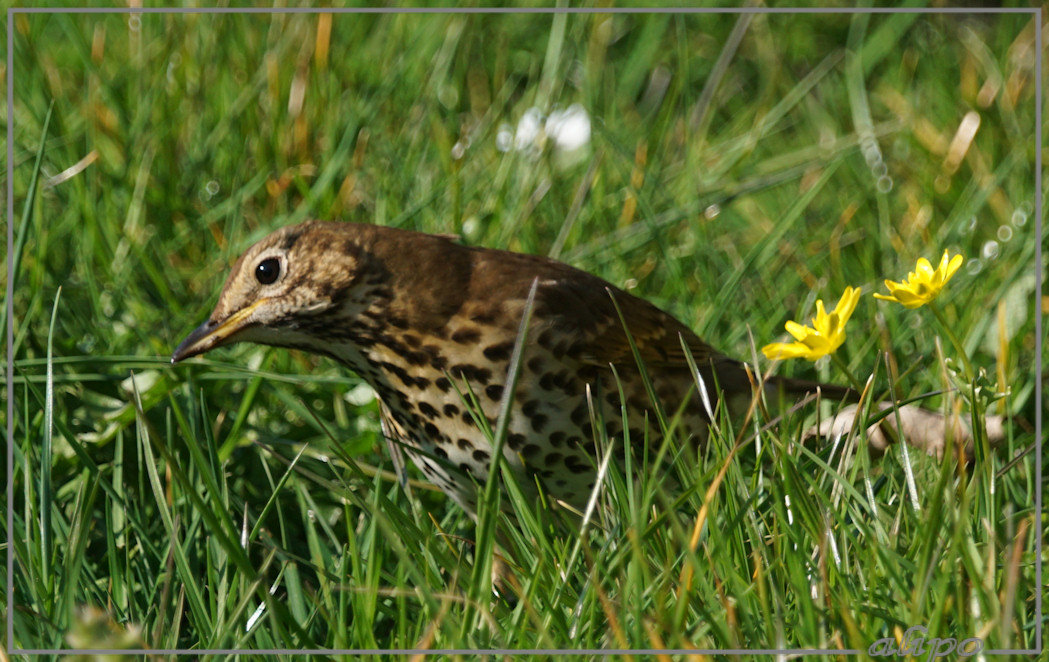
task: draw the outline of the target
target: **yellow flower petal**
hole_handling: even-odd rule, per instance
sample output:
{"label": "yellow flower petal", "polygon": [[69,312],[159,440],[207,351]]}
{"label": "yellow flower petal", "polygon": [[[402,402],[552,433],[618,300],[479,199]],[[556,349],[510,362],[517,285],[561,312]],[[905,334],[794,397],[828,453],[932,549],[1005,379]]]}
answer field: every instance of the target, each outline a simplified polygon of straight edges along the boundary
{"label": "yellow flower petal", "polygon": [[[960,267],[963,261],[963,257],[959,254],[950,259],[945,268],[942,282],[945,284],[954,274]],[[947,251],[944,251],[943,262],[947,262]]]}
{"label": "yellow flower petal", "polygon": [[794,358],[808,358],[811,353],[811,349],[801,343],[773,343],[763,347],[762,351],[766,357],[772,360],[778,360]]}
{"label": "yellow flower petal", "polygon": [[915,271],[908,273],[907,279],[902,282],[895,282],[885,279],[885,285],[891,295],[874,294],[875,298],[897,302],[909,309],[917,308],[932,301],[937,297],[944,286],[962,264],[963,258],[960,254],[950,258],[949,252],[945,250],[938,266],[934,269],[929,261],[923,257],[917,260]]}
{"label": "yellow flower petal", "polygon": [[851,316],[855,309],[859,301],[861,292],[860,288],[847,287],[834,310],[840,318],[840,324],[843,326]]}
{"label": "yellow flower petal", "polygon": [[786,330],[798,341],[804,341],[813,331],[813,330],[797,323],[791,320],[786,323],[785,326]]}
{"label": "yellow flower petal", "polygon": [[837,350],[845,339],[844,327],[859,301],[860,292],[858,288],[848,287],[833,310],[828,314],[821,299],[816,301],[816,314],[812,321],[812,327],[803,326],[792,320],[785,323],[785,329],[799,342],[789,343],[774,343],[764,346],[762,350],[766,357],[773,360],[795,358],[804,358],[814,361]]}
{"label": "yellow flower petal", "polygon": [[927,279],[931,279],[935,273],[930,262],[925,258],[923,257],[918,259],[915,272],[908,274],[908,280],[913,280],[918,276]]}

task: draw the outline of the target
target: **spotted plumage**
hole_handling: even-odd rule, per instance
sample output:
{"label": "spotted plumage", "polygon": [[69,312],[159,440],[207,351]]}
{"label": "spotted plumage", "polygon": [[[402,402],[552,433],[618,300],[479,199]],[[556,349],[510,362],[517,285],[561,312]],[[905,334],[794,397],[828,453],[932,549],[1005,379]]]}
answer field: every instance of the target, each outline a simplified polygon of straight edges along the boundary
{"label": "spotted plumage", "polygon": [[[506,390],[506,377],[530,288],[536,282],[536,294],[503,454],[524,489],[535,491],[537,484],[555,498],[580,508],[595,485],[599,422],[619,449],[655,448],[654,439],[641,443],[656,430],[654,409],[616,307],[621,311],[659,399],[669,409],[688,401],[680,421],[681,438],[700,443],[707,437],[707,410],[696,393],[696,377],[688,367],[687,347],[715,405],[713,385],[742,403],[751,400],[752,382],[743,365],[715,351],[672,316],[594,276],[548,258],[460,245],[450,238],[362,224],[309,222],[279,229],[250,248],[234,264],[212,315],[177,348],[171,360],[178,361],[229,343],[245,341],[305,350],[334,358],[364,378],[378,394],[384,432],[426,476],[471,513],[475,510],[477,485],[483,484],[491,470],[493,450],[481,427],[494,428]],[[804,392],[812,385],[774,379],[775,388]],[[845,388],[825,387],[825,392],[846,394]],[[623,431],[622,410],[626,411],[630,429]]]}

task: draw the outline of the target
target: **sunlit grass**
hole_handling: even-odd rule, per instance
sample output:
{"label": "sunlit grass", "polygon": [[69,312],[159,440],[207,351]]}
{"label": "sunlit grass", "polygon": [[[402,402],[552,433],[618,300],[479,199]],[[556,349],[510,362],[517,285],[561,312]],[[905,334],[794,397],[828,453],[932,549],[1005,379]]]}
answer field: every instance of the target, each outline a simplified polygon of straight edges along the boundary
{"label": "sunlit grass", "polygon": [[[981,636],[989,648],[1032,646],[1035,638],[1033,540],[1044,524],[1031,506],[1037,473],[1031,454],[1007,463],[1033,442],[1034,395],[1033,28],[1029,16],[465,16],[125,16],[18,15],[15,24],[15,369],[14,466],[15,638],[20,647],[63,647],[82,606],[101,607],[119,628],[132,623],[150,648],[582,648],[863,647],[916,623],[943,637]],[[609,459],[602,491],[584,533],[565,514],[507,491],[512,519],[495,507],[482,529],[425,483],[398,484],[379,432],[376,406],[358,379],[321,358],[242,346],[172,369],[167,359],[180,338],[207,316],[233,258],[270,229],[308,217],[371,222],[462,236],[467,243],[558,256],[662,306],[724,352],[750,360],[793,319],[810,319],[816,302],[860,284],[866,293],[944,248],[967,259],[937,303],[977,371],[984,369],[1014,419],[1002,449],[980,448],[970,470],[896,448],[876,459],[861,438],[809,447],[798,442],[812,405],[772,427],[759,409],[748,422],[726,418],[697,457],[673,434],[664,442],[665,473]],[[947,366],[960,352],[923,316],[862,297],[838,355],[857,380],[902,398],[955,387]],[[575,161],[546,149],[499,151],[496,138],[534,107],[545,113],[578,103],[591,115],[592,141]],[[491,596],[486,571],[498,542],[520,585],[515,601]],[[827,362],[779,365],[781,372],[844,383],[842,370]],[[924,403],[947,411],[963,400],[952,392]],[[674,417],[666,402],[665,420],[648,422],[650,444]],[[974,111],[981,119],[975,135],[959,134]]]}

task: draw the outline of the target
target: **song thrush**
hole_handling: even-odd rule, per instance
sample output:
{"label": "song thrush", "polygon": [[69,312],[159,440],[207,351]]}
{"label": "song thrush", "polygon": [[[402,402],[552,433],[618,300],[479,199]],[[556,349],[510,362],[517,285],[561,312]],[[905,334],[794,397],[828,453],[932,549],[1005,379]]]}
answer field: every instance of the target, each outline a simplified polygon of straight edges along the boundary
{"label": "song thrush", "polygon": [[[384,432],[404,449],[425,476],[473,514],[477,484],[483,484],[492,466],[492,448],[475,415],[482,414],[493,428],[499,412],[511,356],[530,289],[537,284],[518,383],[514,391],[504,456],[526,490],[540,484],[552,497],[581,508],[595,484],[597,435],[591,420],[603,420],[607,435],[636,453],[645,438],[644,427],[657,432],[654,406],[642,378],[616,305],[621,312],[649,376],[655,396],[672,413],[689,398],[680,423],[681,437],[701,444],[707,435],[708,417],[721,392],[731,409],[744,409],[753,396],[752,379],[742,363],[716,352],[673,316],[595,276],[545,257],[459,245],[451,238],[363,224],[313,221],[277,230],[247,250],[234,265],[212,315],[177,347],[171,359],[174,363],[230,343],[248,341],[321,353],[341,362],[366,380],[380,398]],[[815,384],[771,377],[766,390],[800,395],[814,389]],[[848,397],[849,389],[822,385],[824,395]],[[683,344],[692,355],[701,380],[691,371]],[[707,404],[700,398],[698,383],[705,384]]]}

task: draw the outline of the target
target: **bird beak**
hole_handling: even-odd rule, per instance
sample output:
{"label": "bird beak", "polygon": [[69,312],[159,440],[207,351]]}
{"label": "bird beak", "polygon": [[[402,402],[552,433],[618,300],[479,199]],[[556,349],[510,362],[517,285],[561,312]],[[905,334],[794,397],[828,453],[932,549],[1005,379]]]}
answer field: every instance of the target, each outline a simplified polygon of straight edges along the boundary
{"label": "bird beak", "polygon": [[194,356],[202,354],[212,349],[234,341],[233,337],[240,331],[252,325],[250,318],[251,314],[261,301],[257,301],[253,304],[220,321],[210,319],[206,321],[193,331],[178,345],[173,354],[171,360],[173,364]]}

